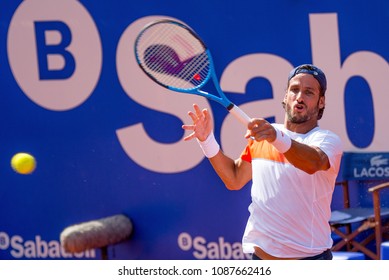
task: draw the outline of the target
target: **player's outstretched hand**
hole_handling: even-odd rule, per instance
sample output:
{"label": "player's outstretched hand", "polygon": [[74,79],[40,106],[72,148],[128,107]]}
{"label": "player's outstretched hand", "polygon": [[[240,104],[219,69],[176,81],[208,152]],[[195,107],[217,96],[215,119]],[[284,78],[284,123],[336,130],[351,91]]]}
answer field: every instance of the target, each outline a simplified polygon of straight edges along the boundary
{"label": "player's outstretched hand", "polygon": [[184,141],[192,140],[190,139],[196,138],[200,141],[205,141],[210,133],[211,133],[213,129],[213,125],[212,118],[210,114],[207,109],[205,109],[201,110],[197,104],[194,104],[193,107],[194,108],[194,112],[190,111],[188,113],[192,120],[193,124],[189,125],[182,125],[182,129],[192,131],[192,133],[185,137]]}

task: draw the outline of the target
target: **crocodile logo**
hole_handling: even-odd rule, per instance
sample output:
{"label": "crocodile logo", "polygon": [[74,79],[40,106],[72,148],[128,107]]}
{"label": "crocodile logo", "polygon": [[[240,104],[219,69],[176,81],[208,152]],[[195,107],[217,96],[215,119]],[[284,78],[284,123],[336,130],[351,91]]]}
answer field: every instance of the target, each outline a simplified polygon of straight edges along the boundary
{"label": "crocodile logo", "polygon": [[389,159],[387,158],[383,158],[383,155],[379,155],[372,157],[370,160],[370,164],[373,168],[373,166],[378,167],[384,165],[388,165],[388,163]]}

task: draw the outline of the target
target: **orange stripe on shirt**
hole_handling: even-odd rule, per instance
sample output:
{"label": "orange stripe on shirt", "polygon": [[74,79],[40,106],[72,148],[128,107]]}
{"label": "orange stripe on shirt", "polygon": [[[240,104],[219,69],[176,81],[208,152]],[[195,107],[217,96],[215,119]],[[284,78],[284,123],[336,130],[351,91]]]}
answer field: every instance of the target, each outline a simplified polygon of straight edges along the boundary
{"label": "orange stripe on shirt", "polygon": [[262,141],[258,142],[253,140],[249,140],[249,142],[245,149],[240,156],[242,160],[246,161],[251,163],[253,159],[265,159],[277,162],[284,163],[288,163],[288,162],[284,155],[277,150],[273,145],[266,141]]}

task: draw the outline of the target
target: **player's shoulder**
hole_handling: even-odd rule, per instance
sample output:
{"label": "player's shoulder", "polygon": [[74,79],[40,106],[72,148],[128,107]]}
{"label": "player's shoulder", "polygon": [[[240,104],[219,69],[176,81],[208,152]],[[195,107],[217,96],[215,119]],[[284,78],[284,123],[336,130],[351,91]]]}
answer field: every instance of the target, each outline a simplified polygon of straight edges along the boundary
{"label": "player's shoulder", "polygon": [[327,129],[324,129],[318,126],[319,127],[315,127],[317,128],[317,132],[321,134],[325,134],[336,138],[340,138],[336,133],[331,130]]}
{"label": "player's shoulder", "polygon": [[319,127],[317,127],[315,136],[317,136],[338,145],[342,146],[343,144],[341,139],[338,134],[328,129],[324,129]]}

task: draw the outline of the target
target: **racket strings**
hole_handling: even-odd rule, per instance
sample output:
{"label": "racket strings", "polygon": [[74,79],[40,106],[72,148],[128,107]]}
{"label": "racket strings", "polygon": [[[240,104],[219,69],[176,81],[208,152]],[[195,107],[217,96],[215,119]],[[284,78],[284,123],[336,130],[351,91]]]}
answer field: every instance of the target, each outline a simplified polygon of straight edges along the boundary
{"label": "racket strings", "polygon": [[[172,86],[179,88],[190,88],[195,87],[199,85],[208,77],[209,69],[209,58],[205,51],[189,59],[191,61],[181,62],[185,65],[181,65],[180,69],[175,73],[169,73],[165,71],[161,65],[157,65],[153,69],[158,72],[162,74],[168,74],[159,77],[163,83],[167,85]],[[161,55],[166,58],[169,63],[179,65],[175,60],[171,58],[171,53],[162,53]]]}
{"label": "racket strings", "polygon": [[140,59],[140,65],[148,74],[161,83],[167,86],[172,86],[177,88],[186,89],[196,88],[207,80],[210,75],[210,66],[209,57],[204,46],[201,41],[194,36],[189,30],[175,24],[167,23],[159,23],[146,29],[138,41],[136,47],[137,54]]}
{"label": "racket strings", "polygon": [[[162,49],[166,46],[162,45],[152,45],[145,50],[144,58],[144,62],[145,62],[147,67],[152,71],[153,71],[161,73],[167,73],[168,71],[164,69],[166,66],[170,66],[172,70],[180,64],[175,60],[171,54],[167,56],[167,52]],[[157,55],[160,59],[158,63],[153,62],[153,57],[157,57]]]}
{"label": "racket strings", "polygon": [[[191,85],[192,86],[196,86],[200,85],[202,81],[204,81],[208,74],[209,70],[208,56],[204,51],[188,64],[186,65],[185,66],[178,76],[178,77],[182,79],[182,82],[175,85],[178,87],[185,87],[185,88]],[[186,83],[183,82],[185,81]]]}

